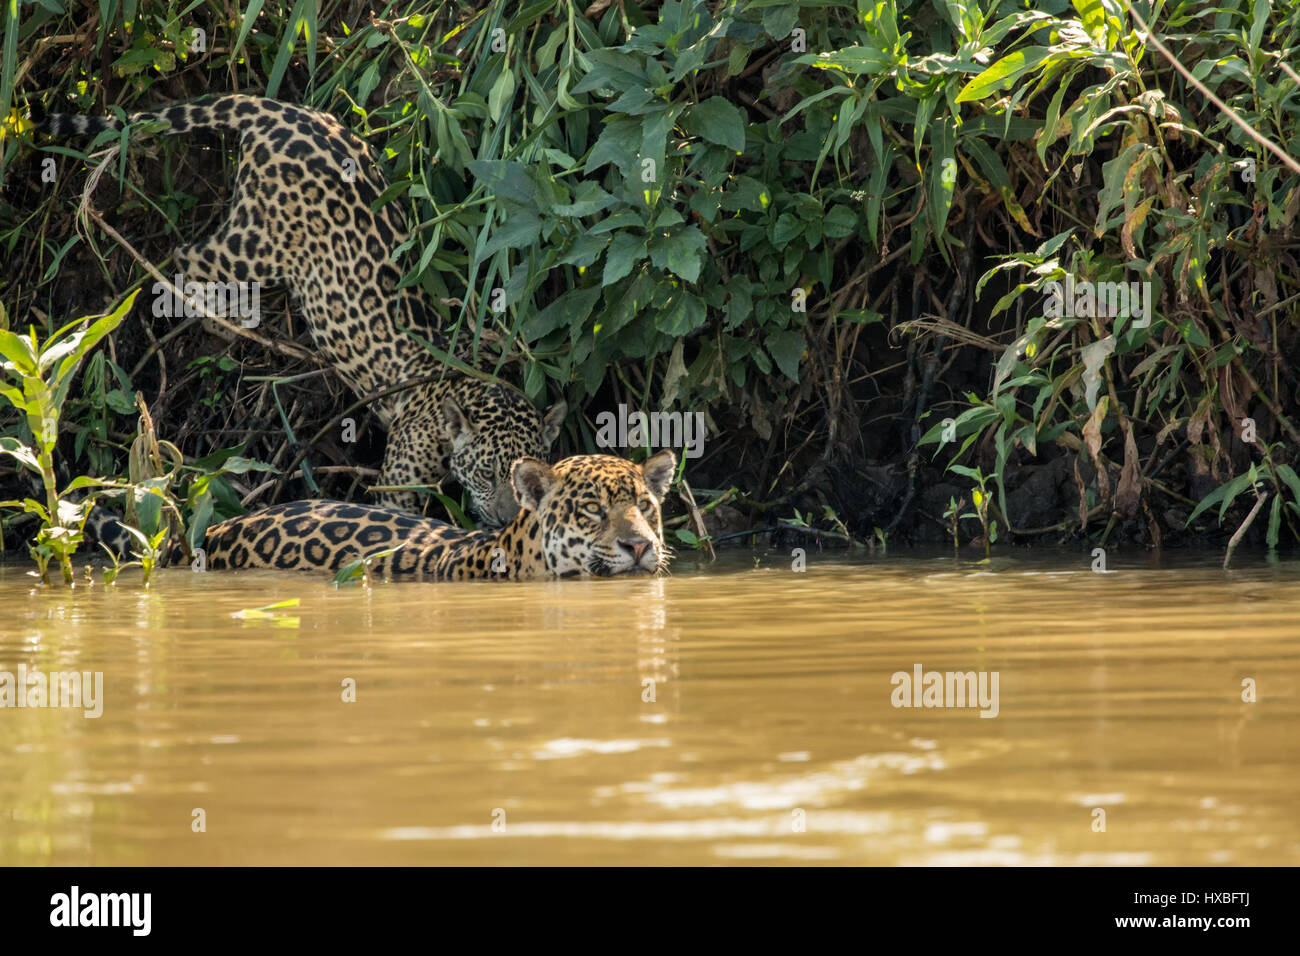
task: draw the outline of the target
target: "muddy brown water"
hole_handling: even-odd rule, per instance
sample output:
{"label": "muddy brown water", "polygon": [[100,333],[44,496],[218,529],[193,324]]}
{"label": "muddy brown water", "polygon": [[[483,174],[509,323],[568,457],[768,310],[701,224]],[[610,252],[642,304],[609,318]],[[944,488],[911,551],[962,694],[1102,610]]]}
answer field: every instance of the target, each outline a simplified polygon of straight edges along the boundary
{"label": "muddy brown water", "polygon": [[[901,554],[851,561],[811,552],[803,574],[783,555],[730,555],[712,566],[679,559],[670,578],[532,583],[406,584],[337,590],[315,575],[162,572],[147,592],[128,573],[116,588],[34,589],[22,566],[0,567],[0,673],[103,672],[102,716],[54,707],[0,708],[0,864],[1065,864],[1300,864],[1300,562],[1247,558],[1227,573],[1212,559],[1112,559],[1112,573],[1092,573],[1083,554],[1025,554],[979,563],[963,555]],[[996,717],[978,707],[924,707],[928,672],[997,676]],[[300,606],[249,620],[233,613],[293,597]],[[919,666],[921,707],[896,705]],[[929,689],[952,705],[960,683]]]}

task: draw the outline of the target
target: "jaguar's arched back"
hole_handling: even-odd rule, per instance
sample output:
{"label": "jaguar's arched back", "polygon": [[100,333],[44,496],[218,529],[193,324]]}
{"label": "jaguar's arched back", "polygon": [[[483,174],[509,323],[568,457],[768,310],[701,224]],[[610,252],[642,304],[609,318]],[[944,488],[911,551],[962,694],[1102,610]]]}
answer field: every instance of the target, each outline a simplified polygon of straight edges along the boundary
{"label": "jaguar's arched back", "polygon": [[[130,116],[129,124],[174,134],[203,129],[234,130],[240,137],[240,158],[229,216],[213,234],[175,248],[172,257],[186,284],[285,283],[293,293],[321,355],[358,395],[374,394],[446,370],[424,343],[473,364],[472,350],[463,336],[453,344],[439,330],[439,317],[419,285],[399,286],[402,274],[391,255],[410,240],[406,217],[399,201],[372,207],[387,187],[369,147],[327,112],[259,97],[229,94]],[[470,493],[471,509],[485,527],[500,527],[516,514],[509,479],[509,465],[520,455],[546,456],[568,410],[561,400],[543,418],[521,392],[506,383],[450,372],[433,381],[375,399],[372,408],[390,433],[378,485],[436,485],[450,474]],[[84,136],[122,127],[118,118],[64,114],[42,115],[32,114],[41,129],[54,136]],[[414,511],[420,502],[416,492],[380,492],[377,501],[384,506]],[[460,412],[454,419],[447,414],[449,400]]]}

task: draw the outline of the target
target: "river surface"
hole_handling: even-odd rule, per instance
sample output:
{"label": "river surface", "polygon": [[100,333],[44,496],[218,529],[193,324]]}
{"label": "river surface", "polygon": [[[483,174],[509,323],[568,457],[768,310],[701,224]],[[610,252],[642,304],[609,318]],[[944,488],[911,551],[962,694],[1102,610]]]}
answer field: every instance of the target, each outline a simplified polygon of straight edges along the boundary
{"label": "river surface", "polygon": [[[131,571],[114,587],[33,589],[22,565],[0,566],[0,672],[102,671],[102,716],[51,706],[0,709],[0,864],[940,864],[1191,865],[1300,864],[1300,562],[1243,557],[1226,573],[1212,559],[1111,557],[1111,573],[1093,573],[1088,555],[1028,552],[981,563],[966,556],[905,553],[850,561],[809,551],[806,572],[793,572],[789,555],[727,555],[713,565],[679,559],[670,578],[533,583],[403,584],[335,589],[317,575],[161,571],[147,591]],[[983,675],[987,706],[897,706],[916,670]],[[253,618],[234,613],[295,597],[300,605]]]}

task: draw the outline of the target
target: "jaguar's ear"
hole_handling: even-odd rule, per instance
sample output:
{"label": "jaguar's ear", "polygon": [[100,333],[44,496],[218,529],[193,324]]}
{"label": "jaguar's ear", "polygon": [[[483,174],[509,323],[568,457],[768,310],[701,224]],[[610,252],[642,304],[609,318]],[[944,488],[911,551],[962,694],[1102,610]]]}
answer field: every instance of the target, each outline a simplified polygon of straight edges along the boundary
{"label": "jaguar's ear", "polygon": [[548,452],[561,431],[567,413],[567,404],[564,400],[560,400],[550,408],[543,419],[541,440],[543,449]]}
{"label": "jaguar's ear", "polygon": [[442,412],[447,435],[451,438],[453,446],[458,446],[471,436],[473,432],[473,427],[462,409],[451,396],[445,396],[442,401]]}
{"label": "jaguar's ear", "polygon": [[673,479],[676,467],[676,456],[671,450],[664,449],[648,459],[642,464],[641,469],[649,489],[656,499],[662,502]]}
{"label": "jaguar's ear", "polygon": [[514,462],[511,469],[511,480],[517,501],[521,508],[533,511],[539,510],[543,500],[556,484],[556,475],[549,465],[533,457],[522,457]]}

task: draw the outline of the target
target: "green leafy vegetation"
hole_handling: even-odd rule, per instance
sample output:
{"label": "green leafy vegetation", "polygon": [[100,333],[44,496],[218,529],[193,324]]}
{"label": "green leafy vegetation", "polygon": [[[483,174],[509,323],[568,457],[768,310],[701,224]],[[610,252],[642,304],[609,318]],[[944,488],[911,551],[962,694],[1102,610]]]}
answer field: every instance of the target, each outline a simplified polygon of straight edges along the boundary
{"label": "green leafy vegetation", "polygon": [[33,327],[25,336],[0,328],[0,369],[7,380],[0,384],[0,396],[21,414],[30,442],[11,436],[0,436],[0,452],[39,477],[44,494],[44,502],[33,497],[0,502],[0,507],[14,507],[39,517],[40,526],[30,551],[44,582],[50,561],[57,560],[66,585],[74,581],[71,558],[82,541],[93,494],[73,501],[71,493],[104,487],[110,483],[82,474],[60,488],[53,461],[59,437],[59,422],[75,372],[85,355],[124,320],[135,297],[130,297],[110,313],[79,329],[87,320],[78,320],[55,331],[46,342],[40,342]]}
{"label": "green leafy vegetation", "polygon": [[393,554],[402,548],[405,544],[389,549],[379,550],[357,558],[344,564],[335,574],[332,581],[335,587],[357,584],[367,587],[373,586],[371,571],[373,563]]}
{"label": "green leafy vegetation", "polygon": [[[331,111],[379,148],[392,186],[379,201],[402,203],[416,229],[403,250],[404,284],[420,284],[448,327],[463,331],[541,406],[563,395],[575,413],[556,453],[592,451],[594,412],[616,406],[707,411],[705,456],[689,464],[692,483],[744,489],[732,502],[749,514],[813,515],[849,540],[1085,538],[1160,546],[1239,527],[1261,491],[1270,493],[1258,543],[1281,548],[1300,534],[1297,346],[1300,79],[1294,71],[1300,22],[1296,3],[971,2],[594,2],[386,3],[370,13],[334,0],[251,3],[241,10],[213,5],[42,2],[7,5],[3,37],[0,244],[13,259],[0,288],[8,312],[51,332],[90,279],[118,295],[148,278],[92,216],[75,225],[90,154],[125,137],[31,149],[20,118],[28,101],[61,111],[133,110],[230,88],[273,95]],[[275,465],[303,462],[256,500],[320,492],[355,500],[383,444],[330,445],[328,426],[346,403],[279,343],[215,346],[137,315],[113,334],[114,353],[91,358],[65,424],[69,459],[95,476],[125,475],[125,440],[114,438],[137,390],[150,397],[160,432],[196,461],[228,447]],[[92,196],[105,217],[152,261],[219,215],[230,156],[191,144],[152,139],[150,159],[131,144]],[[251,385],[251,368],[271,369],[286,386]],[[227,484],[227,514],[254,490]],[[700,528],[673,526],[681,544],[697,546]],[[56,183],[41,182],[42,160],[55,158]],[[0,414],[0,435],[21,429]]]}

